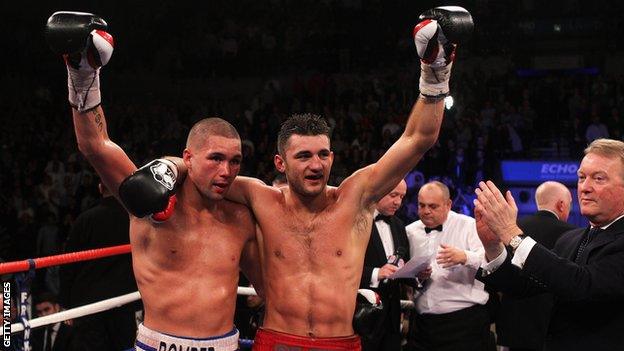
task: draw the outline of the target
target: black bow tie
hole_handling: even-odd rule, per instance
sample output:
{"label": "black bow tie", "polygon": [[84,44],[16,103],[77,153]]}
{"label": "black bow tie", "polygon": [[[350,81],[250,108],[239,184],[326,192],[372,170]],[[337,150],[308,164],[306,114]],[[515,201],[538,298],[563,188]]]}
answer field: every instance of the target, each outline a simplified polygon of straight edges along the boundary
{"label": "black bow tie", "polygon": [[378,214],[375,218],[375,221],[377,221],[381,220],[388,224],[390,224],[390,222],[391,216],[387,216],[382,214]]}
{"label": "black bow tie", "polygon": [[432,228],[426,227],[424,229],[426,234],[428,234],[432,231],[438,231],[442,232],[442,228],[443,228],[442,224],[441,224],[437,226]]}

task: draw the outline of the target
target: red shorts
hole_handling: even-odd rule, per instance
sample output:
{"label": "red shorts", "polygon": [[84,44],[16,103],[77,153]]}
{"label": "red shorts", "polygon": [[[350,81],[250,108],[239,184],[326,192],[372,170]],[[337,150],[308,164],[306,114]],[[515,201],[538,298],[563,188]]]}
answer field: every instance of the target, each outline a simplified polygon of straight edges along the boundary
{"label": "red shorts", "polygon": [[291,346],[293,350],[302,351],[308,351],[312,350],[317,351],[325,350],[356,351],[362,351],[360,337],[357,335],[341,337],[313,338],[289,334],[260,328],[257,332],[254,340],[253,351],[264,351],[291,350]]}

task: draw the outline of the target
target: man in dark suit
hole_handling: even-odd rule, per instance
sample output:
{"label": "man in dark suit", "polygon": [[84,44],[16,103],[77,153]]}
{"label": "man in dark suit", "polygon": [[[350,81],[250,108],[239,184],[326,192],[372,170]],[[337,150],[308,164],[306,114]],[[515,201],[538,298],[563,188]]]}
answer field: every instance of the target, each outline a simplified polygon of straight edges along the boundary
{"label": "man in dark suit", "polygon": [[[504,197],[492,182],[478,184],[475,212],[479,235],[484,245],[488,262],[477,274],[478,278],[507,292],[526,294],[547,291],[552,293],[555,299],[545,344],[545,350],[624,350],[624,273],[624,203],[624,142],[606,139],[597,139],[586,148],[584,157],[578,170],[578,196],[581,213],[588,218],[591,226],[566,232],[556,243],[552,252],[529,236],[534,233],[524,233],[516,224],[517,207],[509,191]],[[507,253],[503,245],[507,245],[512,254]]]}
{"label": "man in dark suit", "polygon": [[[499,345],[506,346],[512,351],[542,350],[545,336],[551,315],[550,311],[553,303],[552,294],[544,293],[533,296],[519,297],[509,294],[503,294],[497,315],[496,322],[497,341]],[[537,242],[549,249],[553,248],[556,241],[562,234],[577,227],[566,222],[569,216],[572,202],[572,197],[568,188],[559,182],[548,181],[541,184],[536,190],[535,199],[538,210],[535,214],[520,218],[517,223],[524,233],[532,233],[531,237]]]}
{"label": "man in dark suit", "polygon": [[[65,322],[60,322],[40,328],[34,330],[31,337],[32,351],[61,351],[70,350],[73,334],[72,327]],[[61,308],[55,295],[49,292],[42,292],[35,298],[35,305],[37,316],[41,317],[60,312]]]}
{"label": "man in dark suit", "polygon": [[409,260],[409,243],[406,235],[404,223],[398,218],[394,217],[395,212],[399,209],[407,189],[406,183],[402,180],[394,189],[377,203],[374,215],[374,223],[364,259],[364,267],[360,285],[360,288],[375,290],[380,296],[383,304],[383,320],[378,321],[376,330],[370,335],[361,335],[363,350],[401,350],[400,320],[401,316],[400,297],[400,288],[399,281],[386,279],[399,268],[391,263],[398,252],[402,252],[402,259],[405,261]]}
{"label": "man in dark suit", "polygon": [[[132,268],[131,255],[119,255],[99,259],[62,266],[60,271],[61,285],[61,301],[63,305],[72,308],[137,291],[137,287]],[[71,229],[66,246],[66,251],[71,252],[120,245],[129,243],[129,217],[127,212],[104,185],[100,183],[99,188],[102,198],[99,204],[79,215]],[[73,320],[76,333],[74,343],[78,349],[101,350],[125,350],[133,347],[137,329],[137,315],[142,308],[139,302]]]}

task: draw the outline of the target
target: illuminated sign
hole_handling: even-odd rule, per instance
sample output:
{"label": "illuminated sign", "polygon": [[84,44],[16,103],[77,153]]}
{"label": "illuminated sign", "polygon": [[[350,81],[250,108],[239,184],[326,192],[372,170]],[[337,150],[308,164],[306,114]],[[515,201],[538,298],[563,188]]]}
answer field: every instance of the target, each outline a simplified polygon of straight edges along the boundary
{"label": "illuminated sign", "polygon": [[577,172],[579,167],[579,163],[575,161],[544,161],[501,161],[501,167],[503,180],[507,183],[526,184],[538,184],[550,180],[557,181],[568,184],[575,184],[577,181]]}

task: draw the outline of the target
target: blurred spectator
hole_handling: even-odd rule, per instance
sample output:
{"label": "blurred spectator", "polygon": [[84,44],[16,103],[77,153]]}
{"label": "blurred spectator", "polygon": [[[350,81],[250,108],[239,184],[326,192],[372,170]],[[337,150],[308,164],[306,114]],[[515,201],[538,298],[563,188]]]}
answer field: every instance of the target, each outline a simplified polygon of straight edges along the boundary
{"label": "blurred spectator", "polygon": [[[68,309],[133,292],[137,289],[132,269],[131,256],[125,254],[61,266],[61,295],[63,303]],[[104,186],[101,182],[98,187],[102,197],[98,205],[84,212],[76,220],[66,243],[66,252],[72,252],[129,244],[129,214]],[[140,315],[141,308],[140,303],[134,303],[74,320],[75,336],[75,343],[80,350],[125,350],[133,347],[137,328],[137,314]]]}
{"label": "blurred spectator", "polygon": [[605,124],[601,122],[599,115],[595,108],[591,111],[591,123],[587,126],[585,134],[585,139],[588,144],[597,139],[604,138],[609,138],[609,133]]}
{"label": "blurred spectator", "polygon": [[[60,351],[75,350],[71,347],[73,340],[74,332],[68,321],[56,323],[34,330],[31,336],[32,351]],[[47,316],[61,311],[61,307],[58,301],[57,296],[49,292],[42,292],[35,297],[34,303],[36,310],[36,316],[39,317]]]}

